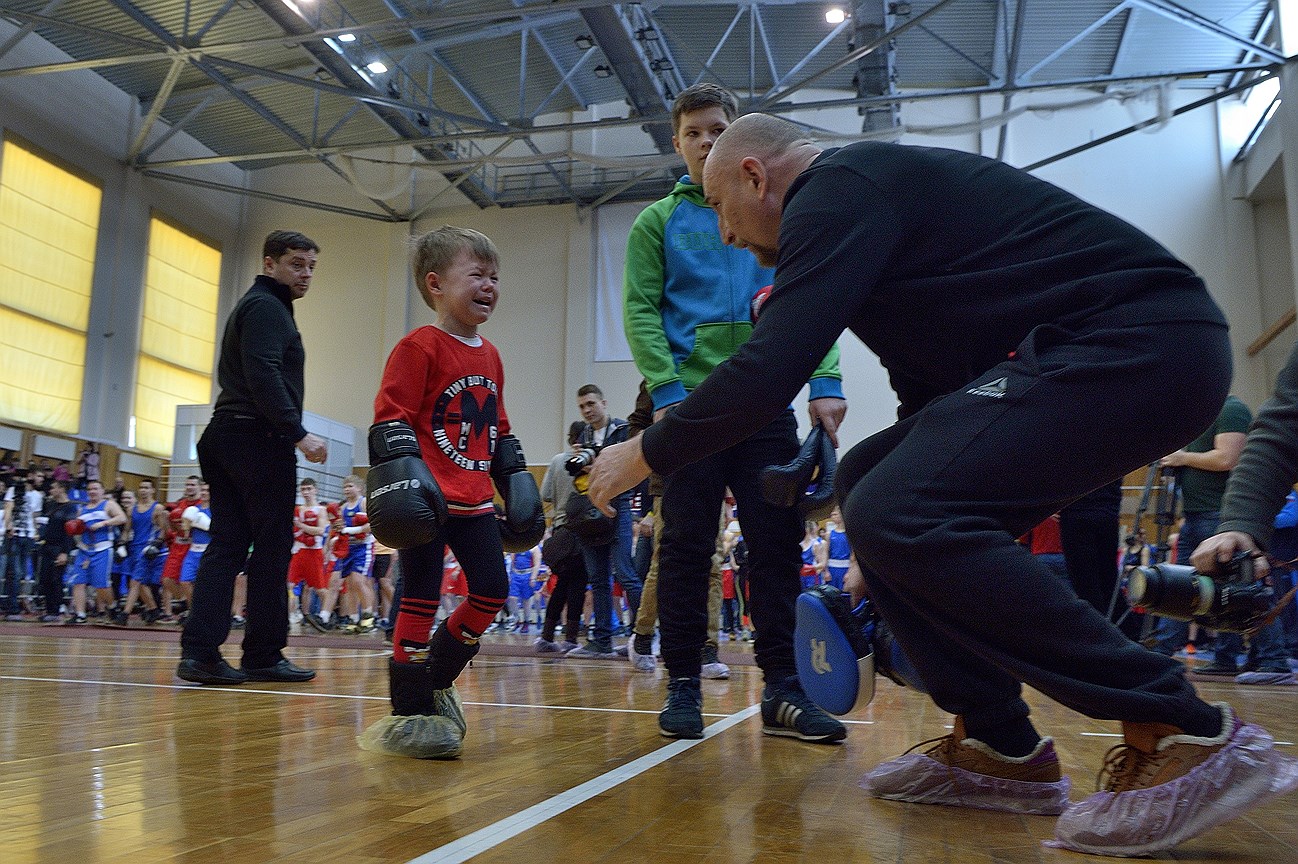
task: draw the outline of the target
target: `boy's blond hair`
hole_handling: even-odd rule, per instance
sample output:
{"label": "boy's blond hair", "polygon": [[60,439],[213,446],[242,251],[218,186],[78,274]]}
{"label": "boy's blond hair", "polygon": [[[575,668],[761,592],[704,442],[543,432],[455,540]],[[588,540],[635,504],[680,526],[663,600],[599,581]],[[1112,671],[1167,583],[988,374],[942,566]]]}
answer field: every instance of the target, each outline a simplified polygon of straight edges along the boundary
{"label": "boy's blond hair", "polygon": [[452,226],[443,226],[424,234],[414,240],[411,257],[413,272],[417,288],[430,306],[434,306],[432,298],[426,291],[427,274],[431,272],[440,273],[452,264],[462,250],[479,260],[499,268],[499,253],[491,239],[481,232],[471,229]]}

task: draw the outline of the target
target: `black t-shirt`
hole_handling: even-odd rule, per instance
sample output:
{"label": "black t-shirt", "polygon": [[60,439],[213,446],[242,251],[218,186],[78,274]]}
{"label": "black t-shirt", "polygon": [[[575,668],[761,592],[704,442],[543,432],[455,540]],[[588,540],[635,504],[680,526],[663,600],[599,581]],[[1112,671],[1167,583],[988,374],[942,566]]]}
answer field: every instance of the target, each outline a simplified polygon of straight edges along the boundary
{"label": "black t-shirt", "polygon": [[1153,239],[1126,222],[1060,188],[1000,162],[959,151],[869,142],[823,152],[792,184],[785,198],[774,287],[750,339],[666,418],[643,433],[645,457],[654,470],[666,473],[751,435],[784,410],[844,329],[850,329],[881,359],[906,417],[934,398],[961,388],[1012,353],[1034,328],[1049,324],[1075,333],[1112,326],[1188,321],[1226,322],[1196,274]]}

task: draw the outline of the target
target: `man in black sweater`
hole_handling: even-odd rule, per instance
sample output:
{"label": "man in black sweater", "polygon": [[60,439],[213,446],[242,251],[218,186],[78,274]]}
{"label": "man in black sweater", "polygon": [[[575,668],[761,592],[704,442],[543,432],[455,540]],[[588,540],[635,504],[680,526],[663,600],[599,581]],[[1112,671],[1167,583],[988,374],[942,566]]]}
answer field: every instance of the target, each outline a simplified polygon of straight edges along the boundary
{"label": "man in black sweater", "polygon": [[[286,578],[291,552],[296,481],[295,446],[314,464],[326,461],[326,442],[302,427],[305,352],[293,317],[292,302],[306,295],[316,264],[318,244],[298,232],[276,231],[267,236],[263,250],[263,272],[236,306],[226,324],[218,367],[220,394],[197,448],[202,473],[211,491],[211,539],[195,578],[192,607],[181,638],[182,656],[176,675],[199,684],[238,684],[247,681],[307,681],[315,672],[298,667],[282,656],[288,633]],[[244,634],[242,669],[234,669],[222,659],[219,649],[229,635],[235,578],[240,573],[247,573],[247,622]]]}
{"label": "man in black sweater", "polygon": [[39,542],[37,547],[36,564],[37,577],[40,591],[44,598],[44,607],[41,619],[42,623],[53,623],[61,620],[59,612],[64,596],[63,577],[71,554],[76,545],[73,538],[65,529],[65,524],[78,516],[78,506],[69,500],[67,492],[68,481],[55,480],[50,482],[50,487],[39,522]]}
{"label": "man in black sweater", "polygon": [[[1224,318],[1193,271],[1135,227],[1044,181],[992,160],[954,151],[867,142],[823,152],[790,123],[765,115],[747,115],[718,139],[704,169],[705,196],[718,212],[722,239],[777,267],[774,285],[750,340],[669,415],[628,444],[605,451],[592,473],[591,499],[598,504],[653,470],[668,473],[751,434],[783,410],[841,332],[849,328],[879,357],[900,400],[899,422],[860,443],[841,461],[836,483],[846,527],[870,595],[940,708],[956,715],[955,731],[926,752],[884,762],[861,783],[876,798],[1061,815],[1054,843],[1079,851],[1131,855],[1164,850],[1298,784],[1298,763],[1277,754],[1264,730],[1242,723],[1228,706],[1200,701],[1179,663],[1138,646],[1015,543],[1015,538],[1080,496],[1187,443],[1212,422],[1228,391],[1232,363]],[[1090,717],[1123,720],[1122,757],[1109,760],[1107,790],[1071,806],[1052,741],[1036,733],[1021,695],[1022,683]],[[1114,406],[1158,398],[1158,423],[1136,424]]]}

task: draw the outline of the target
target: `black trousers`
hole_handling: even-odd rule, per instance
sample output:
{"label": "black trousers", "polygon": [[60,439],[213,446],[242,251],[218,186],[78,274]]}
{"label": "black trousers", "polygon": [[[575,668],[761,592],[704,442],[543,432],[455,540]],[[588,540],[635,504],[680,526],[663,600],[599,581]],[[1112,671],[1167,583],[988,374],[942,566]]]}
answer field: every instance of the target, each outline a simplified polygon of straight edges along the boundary
{"label": "black trousers", "polygon": [[[1108,616],[1108,610],[1118,578],[1117,557],[1120,524],[1116,511],[1111,519],[1075,516],[1065,512],[1060,515],[1061,543],[1070,581],[1076,594],[1104,615]],[[1130,612],[1124,595],[1120,592],[1116,599],[1112,620],[1122,619],[1119,629],[1133,641],[1139,640],[1143,616]]]}
{"label": "black trousers", "polygon": [[39,590],[44,599],[44,615],[57,615],[63,602],[64,594],[63,579],[67,564],[61,565],[57,564],[58,552],[51,554],[41,550],[35,558],[36,574]]}
{"label": "black trousers", "polygon": [[721,505],[728,487],[734,495],[743,536],[747,545],[751,617],[756,631],[755,658],[769,683],[796,673],[793,651],[796,598],[800,591],[802,520],[795,509],[773,507],[761,497],[759,478],[763,468],[790,462],[799,448],[794,415],[790,409],[750,438],[665,477],[662,499],[663,531],[659,552],[658,603],[661,653],[671,677],[699,676],[702,650],[707,638],[708,594]]}
{"label": "black trousers", "polygon": [[[1216,729],[1220,715],[1197,697],[1180,663],[1137,646],[1014,539],[1073,500],[1191,441],[1214,421],[1228,391],[1232,364],[1226,328],[1219,325],[1176,322],[1073,334],[1055,326],[1037,327],[1009,358],[970,382],[970,386],[936,400],[905,420],[858,444],[841,462],[837,480],[847,531],[873,599],[940,708],[963,716],[969,728],[985,728],[1028,716],[1020,682],[1092,718],[1167,723],[1183,728]],[[1121,406],[1154,402],[1162,406],[1156,422],[1134,423]],[[1003,394],[996,389],[976,386],[1005,378]]]}
{"label": "black trousers", "polygon": [[508,576],[505,569],[503,548],[496,517],[492,514],[466,517],[451,517],[442,525],[436,538],[427,544],[398,551],[402,579],[402,597],[439,602],[446,546],[450,547],[462,569],[468,594],[499,600],[502,605],[508,594]]}
{"label": "black trousers", "polygon": [[193,603],[181,637],[182,657],[212,662],[220,658],[219,649],[229,635],[235,579],[240,572],[247,573],[247,620],[243,637],[243,666],[250,668],[270,667],[282,659],[288,633],[286,577],[291,555],[294,504],[296,496],[296,456],[294,443],[268,432],[259,422],[223,418],[218,415],[205,430],[197,446],[201,474],[210,487],[212,519],[210,544],[202,556],[193,587]]}
{"label": "black trousers", "polygon": [[552,569],[556,577],[556,583],[546,608],[546,613],[541,636],[547,641],[554,641],[556,629],[560,619],[564,615],[565,640],[576,643],[581,633],[581,622],[587,588],[588,576],[582,555],[571,555]]}

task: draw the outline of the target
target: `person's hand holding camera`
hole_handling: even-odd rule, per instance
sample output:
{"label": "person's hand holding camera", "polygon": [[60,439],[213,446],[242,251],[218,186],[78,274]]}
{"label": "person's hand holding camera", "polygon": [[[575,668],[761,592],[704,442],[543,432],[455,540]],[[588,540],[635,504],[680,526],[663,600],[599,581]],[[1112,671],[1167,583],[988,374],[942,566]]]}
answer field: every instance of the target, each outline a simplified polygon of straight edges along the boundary
{"label": "person's hand holding camera", "polygon": [[1194,551],[1191,556],[1191,563],[1198,572],[1210,575],[1221,571],[1222,565],[1228,564],[1235,556],[1242,552],[1253,555],[1254,575],[1258,581],[1267,575],[1270,566],[1268,560],[1251,535],[1238,531],[1227,531],[1204,540]]}

